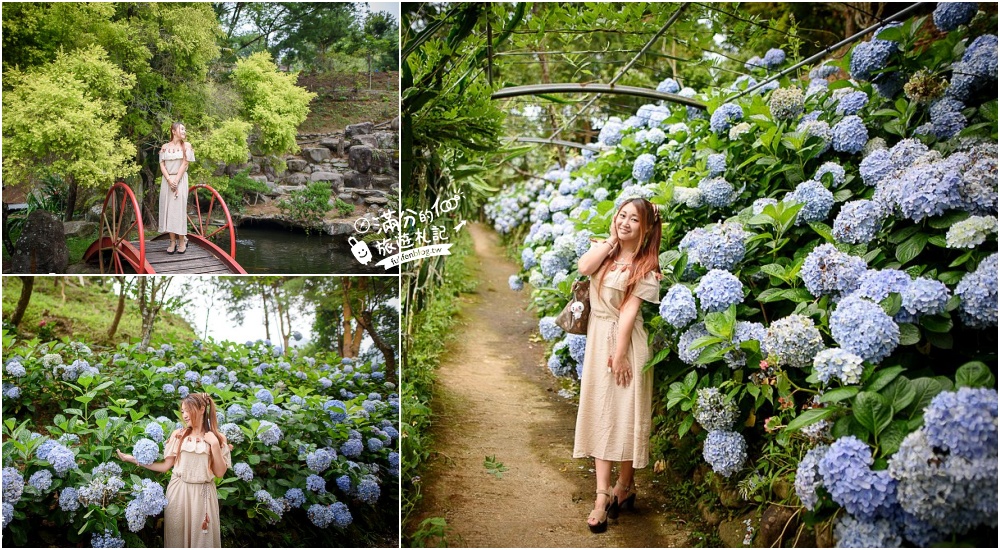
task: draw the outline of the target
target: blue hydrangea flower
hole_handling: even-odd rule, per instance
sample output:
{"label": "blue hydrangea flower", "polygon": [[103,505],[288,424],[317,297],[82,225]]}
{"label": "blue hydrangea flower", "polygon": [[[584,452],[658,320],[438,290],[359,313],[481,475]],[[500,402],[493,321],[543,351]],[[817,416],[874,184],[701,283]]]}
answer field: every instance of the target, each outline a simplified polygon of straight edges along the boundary
{"label": "blue hydrangea flower", "polygon": [[675,94],[680,90],[680,86],[675,79],[671,78],[666,78],[658,84],[656,90],[660,92]]}
{"label": "blue hydrangea flower", "polygon": [[735,200],[736,196],[735,190],[732,184],[727,181],[722,177],[716,177],[702,179],[698,184],[698,189],[701,191],[704,202],[713,207],[724,207],[729,205]]}
{"label": "blue hydrangea flower", "polygon": [[539,322],[539,332],[545,340],[554,340],[562,336],[564,332],[555,322],[555,317],[551,316],[543,317]]}
{"label": "blue hydrangea flower", "polygon": [[716,473],[728,478],[742,469],[747,457],[745,440],[740,433],[729,431],[718,430],[709,432],[703,446],[703,457]]}
{"label": "blue hydrangea flower", "polygon": [[654,174],[656,158],[655,155],[646,153],[638,156],[633,165],[632,175],[635,180],[641,183],[651,180]]}
{"label": "blue hydrangea flower", "polygon": [[353,519],[347,505],[342,502],[336,502],[329,506],[333,517],[333,525],[341,529],[345,528],[351,524]]}
{"label": "blue hydrangea flower", "polygon": [[762,60],[764,66],[769,69],[773,69],[782,64],[786,60],[786,55],[783,50],[776,48],[770,48],[765,54]]}
{"label": "blue hydrangea flower", "polygon": [[253,480],[254,475],[251,467],[245,462],[239,462],[232,467],[236,476],[243,481],[248,482]]}
{"label": "blue hydrangea flower", "polygon": [[345,456],[351,458],[356,458],[360,456],[363,450],[363,443],[358,439],[350,439],[343,443],[340,448],[340,452]]}
{"label": "blue hydrangea flower", "polygon": [[960,101],[951,97],[946,96],[934,102],[929,109],[930,117],[934,135],[940,139],[948,139],[956,135],[967,126],[967,120],[962,111],[966,106]]}
{"label": "blue hydrangea flower", "polygon": [[659,313],[662,318],[669,324],[675,328],[680,329],[685,327],[697,318],[697,313],[696,306],[693,295],[690,289],[686,286],[677,284],[670,288],[663,299],[660,304]]}
{"label": "blue hydrangea flower", "polygon": [[67,512],[72,512],[80,508],[79,494],[76,488],[72,487],[67,487],[60,490],[59,501],[60,509]]}
{"label": "blue hydrangea flower", "polygon": [[621,120],[617,117],[611,117],[604,125],[601,129],[598,138],[599,143],[610,146],[618,145],[622,141],[622,136],[621,132],[623,128]]}
{"label": "blue hydrangea flower", "polygon": [[744,115],[742,108],[738,105],[733,103],[727,103],[722,105],[711,114],[710,125],[711,130],[717,134],[721,134],[729,130],[732,125],[742,119]]}
{"label": "blue hydrangea flower", "polygon": [[307,516],[314,525],[320,528],[325,528],[334,522],[334,514],[330,505],[314,504],[307,509]]}
{"label": "blue hydrangea flower", "polygon": [[178,396],[182,399],[187,397],[189,395],[190,391],[188,387],[183,385],[182,385],[177,388],[177,390]]}
{"label": "blue hydrangea flower", "polygon": [[823,347],[822,338],[812,319],[798,314],[791,314],[772,323],[762,343],[770,355],[776,356],[778,364],[796,367],[804,367],[812,363],[813,358]]}
{"label": "blue hydrangea flower", "polygon": [[706,312],[716,312],[725,310],[731,305],[741,303],[743,299],[743,286],[739,279],[728,271],[717,269],[712,269],[703,277],[694,291],[697,296],[702,310]]}
{"label": "blue hydrangea flower", "polygon": [[131,532],[138,532],[143,528],[147,517],[156,516],[163,512],[167,504],[163,488],[160,484],[150,479],[142,479],[140,483],[134,484],[132,492],[133,499],[126,506],[125,515]]}
{"label": "blue hydrangea flower", "polygon": [[532,248],[526,248],[522,250],[521,257],[523,267],[527,270],[533,268],[537,263],[534,252]]}
{"label": "blue hydrangea flower", "polygon": [[15,505],[21,498],[24,488],[24,482],[22,474],[16,468],[10,467],[4,467],[2,471],[3,502],[8,502]]}
{"label": "blue hydrangea flower", "polygon": [[835,125],[832,130],[832,145],[835,151],[850,153],[857,153],[861,151],[868,140],[868,132],[862,119],[856,115],[847,116]]}
{"label": "blue hydrangea flower", "polygon": [[267,406],[263,403],[258,402],[253,404],[252,403],[250,412],[252,416],[256,418],[260,418],[267,413]]}
{"label": "blue hydrangea flower", "polygon": [[677,347],[678,357],[687,364],[694,365],[704,348],[691,348],[691,344],[697,339],[710,335],[703,323],[697,323],[692,325],[679,337]]}
{"label": "blue hydrangea flower", "polygon": [[689,261],[699,264],[708,269],[732,270],[745,257],[745,240],[748,236],[739,223],[719,223],[707,227],[695,236],[692,244],[693,252],[689,254]]}
{"label": "blue hydrangea flower", "polygon": [[706,431],[731,430],[739,414],[739,410],[735,403],[727,396],[714,387],[698,389],[697,394],[697,402],[695,410],[695,419]]}
{"label": "blue hydrangea flower", "polygon": [[867,298],[875,302],[880,302],[894,292],[901,293],[909,286],[911,279],[906,273],[899,270],[889,269],[878,270],[870,269],[859,278],[856,295]]}
{"label": "blue hydrangea flower", "polygon": [[125,548],[125,543],[124,539],[116,535],[109,529],[105,529],[103,533],[94,532],[92,535],[91,544],[93,548]]}
{"label": "blue hydrangea flower", "polygon": [[525,285],[519,276],[515,274],[509,277],[508,282],[510,289],[514,291],[521,291]]}
{"label": "blue hydrangea flower", "polygon": [[52,472],[46,469],[42,469],[32,474],[28,481],[28,484],[40,491],[43,492],[47,491],[51,486],[52,482]]}
{"label": "blue hydrangea flower", "polygon": [[881,227],[882,219],[880,210],[873,201],[863,199],[848,202],[843,205],[833,224],[833,236],[839,242],[854,244],[868,243],[873,239]]}
{"label": "blue hydrangea flower", "polygon": [[839,186],[845,183],[846,179],[846,173],[844,168],[839,164],[832,161],[828,161],[823,164],[817,169],[813,179],[817,181],[822,181],[822,177],[826,174],[832,174],[832,181],[835,186]]}
{"label": "blue hydrangea flower", "polygon": [[306,498],[304,492],[299,488],[290,488],[285,492],[284,498],[291,508],[299,508],[306,503]]}
{"label": "blue hydrangea flower", "polygon": [[2,387],[3,389],[2,394],[8,399],[15,400],[20,397],[20,388],[11,384],[4,382]]}
{"label": "blue hydrangea flower", "polygon": [[818,137],[822,143],[822,147],[819,153],[825,153],[829,148],[833,138],[832,129],[826,121],[816,120],[805,120],[798,125],[797,132],[803,134],[807,139],[811,137]]}
{"label": "blue hydrangea flower", "polygon": [[726,153],[716,153],[708,156],[706,163],[709,172],[708,176],[713,177],[721,175],[726,171]]}
{"label": "blue hydrangea flower", "polygon": [[903,216],[918,223],[926,218],[943,214],[946,210],[960,206],[962,201],[959,189],[962,183],[961,160],[962,152],[935,162],[918,162],[903,171],[898,180],[899,191],[898,206]]}
{"label": "blue hydrangea flower", "polygon": [[306,488],[311,491],[321,494],[324,494],[326,491],[326,482],[324,478],[318,475],[314,474],[310,474],[306,479]]}
{"label": "blue hydrangea flower", "polygon": [[998,269],[997,253],[994,253],[981,262],[976,270],[965,275],[956,287],[955,294],[961,298],[959,313],[962,320],[966,325],[975,328],[995,327],[998,323],[997,299],[998,295]]}
{"label": "blue hydrangea flower", "polygon": [[156,460],[159,455],[159,445],[151,439],[145,438],[141,438],[133,447],[133,454],[137,461],[141,465],[149,465],[156,461]]}
{"label": "blue hydrangea flower", "polygon": [[13,520],[14,508],[13,504],[5,501],[2,504],[2,525],[5,529],[9,523]]}
{"label": "blue hydrangea flower", "polygon": [[814,371],[823,383],[829,383],[831,379],[836,378],[846,385],[856,384],[860,383],[863,366],[862,358],[854,354],[839,348],[823,349],[815,355],[813,365]]}
{"label": "blue hydrangea flower", "polygon": [[935,26],[942,31],[946,32],[954,30],[960,26],[969,23],[977,13],[978,9],[978,3],[974,2],[942,2],[938,3],[933,13],[933,19]]}
{"label": "blue hydrangea flower", "polygon": [[[645,142],[653,145],[657,146],[663,143],[666,139],[666,135],[661,129],[657,128],[651,128],[646,134]],[[603,199],[597,199],[597,193],[595,190],[595,200],[601,200]]]}
{"label": "blue hydrangea flower", "polygon": [[868,104],[869,98],[865,92],[858,90],[845,94],[838,99],[836,106],[836,113],[844,115],[855,115]]}
{"label": "blue hydrangea flower", "polygon": [[753,56],[745,62],[744,67],[747,71],[750,71],[759,68],[764,68],[763,60],[758,56]]}
{"label": "blue hydrangea flower", "polygon": [[51,464],[59,477],[63,477],[69,470],[78,468],[75,456],[71,450],[59,443],[55,443],[48,452],[45,460]]}
{"label": "blue hydrangea flower", "polygon": [[839,516],[834,527],[834,537],[838,548],[892,548],[899,547],[902,543],[902,539],[899,534],[897,526],[888,519],[880,518],[867,521],[863,521],[848,515]]}
{"label": "blue hydrangea flower", "polygon": [[995,389],[963,387],[954,392],[943,392],[936,395],[924,412],[924,432],[929,443],[934,446],[959,457],[974,459],[997,454],[998,432],[998,394]]}
{"label": "blue hydrangea flower", "polygon": [[564,339],[565,347],[569,350],[570,356],[573,360],[579,363],[583,363],[586,346],[587,339],[586,335],[574,334],[567,334]]}
{"label": "blue hydrangea flower", "polygon": [[260,401],[266,404],[271,404],[275,401],[270,391],[266,389],[260,389],[255,393],[255,397]]}
{"label": "blue hydrangea flower", "polygon": [[822,478],[819,474],[818,469],[819,462],[829,449],[828,445],[820,445],[809,450],[799,463],[797,467],[794,486],[796,494],[805,508],[809,510],[815,510],[819,500],[817,490],[822,484]]}
{"label": "blue hydrangea flower", "polygon": [[860,277],[865,274],[867,267],[864,259],[841,252],[834,245],[827,243],[816,247],[807,255],[802,265],[800,275],[810,293],[814,296],[819,297],[825,295],[841,296],[849,294],[857,288]]}
{"label": "blue hydrangea flower", "polygon": [[822,183],[812,180],[807,180],[797,185],[794,191],[787,194],[783,201],[787,203],[794,202],[803,204],[797,215],[796,224],[818,221],[823,221],[827,218],[834,203],[833,193],[824,187]]}
{"label": "blue hydrangea flower", "polygon": [[874,471],[870,468],[873,463],[870,447],[854,436],[846,436],[838,439],[833,443],[818,464],[818,471],[823,480],[823,484],[835,502],[841,505],[850,514],[858,518],[873,519],[879,514],[880,510],[895,503],[896,482],[886,470]]}
{"label": "blue hydrangea flower", "polygon": [[876,72],[881,70],[888,66],[890,57],[898,50],[898,44],[893,41],[884,40],[874,37],[872,40],[860,43],[854,48],[851,54],[850,71],[852,78],[859,80],[872,80]]}
{"label": "blue hydrangea flower", "polygon": [[367,442],[367,447],[369,451],[374,452],[380,451],[382,449],[383,443],[381,439],[375,438],[369,438]]}
{"label": "blue hydrangea flower", "polygon": [[367,504],[373,505],[377,503],[380,495],[380,489],[377,482],[373,479],[369,477],[365,477],[358,485],[357,492],[358,499]]}
{"label": "blue hydrangea flower", "polygon": [[237,404],[232,404],[226,411],[227,416],[231,421],[236,422],[245,419],[247,414],[245,410],[241,405]]}
{"label": "blue hydrangea flower", "polygon": [[257,432],[258,437],[261,442],[268,446],[272,446],[278,443],[281,439],[283,435],[279,427],[273,423],[265,420],[260,423]]}
{"label": "blue hydrangea flower", "polygon": [[945,284],[932,279],[921,277],[911,282],[901,294],[902,300],[902,307],[912,315],[935,315],[943,312],[950,297],[950,292]]}
{"label": "blue hydrangea flower", "polygon": [[890,355],[899,343],[900,335],[899,327],[885,311],[877,304],[866,300],[855,294],[842,300],[830,316],[830,328],[832,337],[845,350],[855,354],[872,363],[878,363]]}
{"label": "blue hydrangea flower", "polygon": [[5,366],[5,370],[7,374],[15,378],[19,378],[26,375],[26,369],[19,361],[15,359],[8,362]]}
{"label": "blue hydrangea flower", "polygon": [[759,215],[763,213],[766,206],[769,205],[776,206],[778,202],[775,198],[761,198],[755,200],[752,205],[751,209],[754,216]]}

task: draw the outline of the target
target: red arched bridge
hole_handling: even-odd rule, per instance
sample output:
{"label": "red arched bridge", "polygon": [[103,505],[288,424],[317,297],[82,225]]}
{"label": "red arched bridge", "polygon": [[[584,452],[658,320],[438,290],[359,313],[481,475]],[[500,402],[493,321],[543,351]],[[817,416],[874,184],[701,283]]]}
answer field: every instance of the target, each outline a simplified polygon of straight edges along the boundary
{"label": "red arched bridge", "polygon": [[[227,205],[215,189],[205,184],[194,185],[189,188],[187,248],[183,254],[167,254],[169,236],[165,233],[147,240],[138,202],[131,188],[123,182],[116,182],[108,192],[101,213],[99,238],[87,249],[83,257],[84,261],[99,264],[102,273],[171,274],[246,274],[245,270],[235,261],[236,247],[235,231]],[[201,193],[209,196],[207,203],[200,198]],[[228,251],[215,243],[228,247]]]}

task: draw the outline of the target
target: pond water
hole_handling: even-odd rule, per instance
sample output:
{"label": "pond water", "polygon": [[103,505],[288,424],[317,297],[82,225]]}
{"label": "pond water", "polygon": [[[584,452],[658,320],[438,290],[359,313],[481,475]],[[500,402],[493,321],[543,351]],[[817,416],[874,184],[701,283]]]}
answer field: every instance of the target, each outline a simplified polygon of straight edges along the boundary
{"label": "pond water", "polygon": [[237,239],[236,259],[248,274],[355,274],[394,275],[398,273],[398,267],[387,270],[374,264],[382,258],[377,256],[366,266],[356,260],[349,249],[346,236],[330,236],[323,234],[310,234],[273,225],[255,224],[244,224],[236,229]]}

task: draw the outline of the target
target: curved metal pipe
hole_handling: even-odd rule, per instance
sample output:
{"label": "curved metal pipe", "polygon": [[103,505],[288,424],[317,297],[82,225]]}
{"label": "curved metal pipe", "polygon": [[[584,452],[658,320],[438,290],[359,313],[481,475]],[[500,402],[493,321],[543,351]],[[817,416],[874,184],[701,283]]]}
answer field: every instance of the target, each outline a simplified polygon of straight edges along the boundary
{"label": "curved metal pipe", "polygon": [[563,140],[528,137],[516,137],[512,140],[520,142],[562,146],[588,150],[596,152],[600,152],[600,149],[591,145],[584,144]]}
{"label": "curved metal pipe", "polygon": [[629,86],[612,85],[596,83],[592,84],[574,83],[554,83],[552,84],[537,84],[511,87],[500,89],[492,94],[491,99],[495,100],[525,95],[536,95],[552,93],[591,93],[628,95],[668,101],[702,109],[706,108],[705,104],[693,99],[674,94],[656,91],[652,89]]}

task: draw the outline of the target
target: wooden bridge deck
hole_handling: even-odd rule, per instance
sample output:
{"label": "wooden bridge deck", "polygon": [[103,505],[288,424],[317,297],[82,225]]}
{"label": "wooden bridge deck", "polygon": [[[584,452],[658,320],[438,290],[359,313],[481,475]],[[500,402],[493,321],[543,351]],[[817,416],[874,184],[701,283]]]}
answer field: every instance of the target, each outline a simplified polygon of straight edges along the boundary
{"label": "wooden bridge deck", "polygon": [[[157,274],[230,274],[234,273],[224,262],[207,249],[199,246],[193,239],[189,239],[187,247],[184,254],[167,254],[166,250],[169,246],[169,237],[162,235],[146,242],[146,260],[152,267]],[[132,242],[133,246],[138,247],[138,242]]]}

